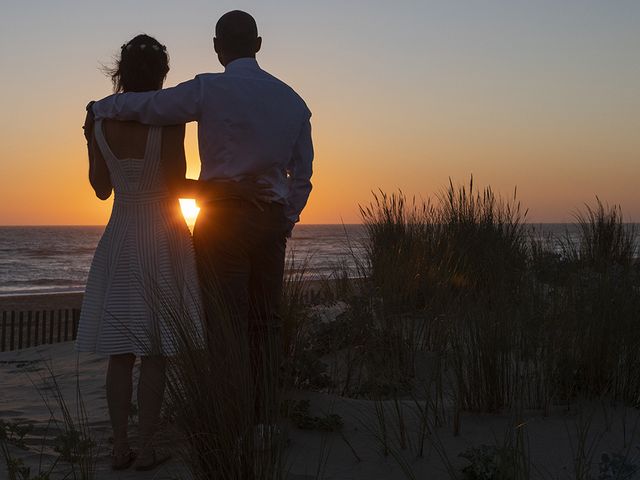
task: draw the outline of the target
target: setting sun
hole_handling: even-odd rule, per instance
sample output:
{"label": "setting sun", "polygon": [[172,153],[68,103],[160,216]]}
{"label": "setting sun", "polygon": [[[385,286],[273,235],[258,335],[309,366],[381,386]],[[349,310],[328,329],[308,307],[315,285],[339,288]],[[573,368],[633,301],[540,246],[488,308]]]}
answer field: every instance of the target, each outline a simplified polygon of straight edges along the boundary
{"label": "setting sun", "polygon": [[181,199],[179,200],[182,212],[182,213],[188,225],[190,226],[194,225],[200,209],[197,205],[194,199]]}

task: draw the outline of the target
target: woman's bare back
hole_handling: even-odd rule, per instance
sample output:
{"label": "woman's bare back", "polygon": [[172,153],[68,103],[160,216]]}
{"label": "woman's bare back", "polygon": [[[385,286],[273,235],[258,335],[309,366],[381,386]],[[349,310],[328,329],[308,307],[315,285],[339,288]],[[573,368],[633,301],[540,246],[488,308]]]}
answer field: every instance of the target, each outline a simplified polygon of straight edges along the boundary
{"label": "woman's bare back", "polygon": [[[118,159],[138,159],[142,160],[145,156],[145,150],[150,126],[134,122],[127,122],[105,119],[102,124],[104,135],[111,150]],[[186,170],[186,159],[184,151],[184,139],[185,125],[180,125],[162,127],[161,158],[160,162],[168,188],[172,189],[184,181]],[[99,148],[94,144],[92,150],[91,182],[98,194],[98,185],[104,191],[107,186],[110,194],[111,186],[108,168]]]}

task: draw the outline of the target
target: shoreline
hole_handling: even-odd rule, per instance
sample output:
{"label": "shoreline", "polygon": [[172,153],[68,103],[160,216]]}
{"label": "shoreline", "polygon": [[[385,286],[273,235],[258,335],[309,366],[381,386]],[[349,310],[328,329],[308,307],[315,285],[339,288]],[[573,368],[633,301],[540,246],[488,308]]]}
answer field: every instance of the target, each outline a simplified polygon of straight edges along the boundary
{"label": "shoreline", "polygon": [[4,292],[0,293],[0,299],[4,298],[13,297],[31,296],[48,295],[75,294],[84,294],[84,288],[79,287],[75,288],[50,290],[28,290],[16,291]]}
{"label": "shoreline", "polygon": [[[0,293],[0,311],[30,309],[28,310],[67,308],[80,308],[84,294],[84,288],[80,289],[53,291],[27,291]],[[343,279],[337,279],[312,277],[303,281],[306,292],[309,295],[317,294],[327,284],[332,284]],[[355,281],[361,278],[357,276],[349,277],[349,281]],[[287,278],[285,274],[285,285]]]}
{"label": "shoreline", "polygon": [[[80,309],[85,290],[74,290],[72,291],[40,292],[18,292],[14,293],[0,294],[0,312],[5,311],[24,311],[47,310],[70,309]],[[308,280],[305,286],[306,294],[312,298],[322,290],[325,281],[331,282],[331,280],[324,280],[315,279]]]}

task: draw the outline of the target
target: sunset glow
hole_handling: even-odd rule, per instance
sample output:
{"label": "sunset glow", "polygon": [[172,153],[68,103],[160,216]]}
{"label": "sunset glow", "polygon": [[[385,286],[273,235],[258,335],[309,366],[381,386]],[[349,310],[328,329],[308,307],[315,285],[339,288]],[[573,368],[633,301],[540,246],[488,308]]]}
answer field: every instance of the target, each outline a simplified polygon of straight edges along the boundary
{"label": "sunset glow", "polygon": [[182,213],[186,221],[189,226],[193,226],[195,223],[200,209],[197,205],[195,200],[191,199],[181,199],[179,200],[182,212]]}
{"label": "sunset glow", "polygon": [[[478,187],[488,185],[507,197],[517,185],[519,199],[529,211],[529,222],[570,222],[574,211],[599,196],[605,203],[622,205],[626,219],[640,221],[640,196],[637,184],[640,177],[640,65],[639,2],[602,2],[597,0],[516,2],[490,0],[481,3],[444,1],[354,2],[231,1],[164,4],[143,0],[132,6],[127,2],[103,3],[62,0],[55,2],[8,2],[0,19],[0,61],[3,66],[0,135],[0,224],[106,224],[112,205],[96,198],[89,184],[86,148],[81,128],[87,101],[109,95],[112,86],[101,68],[111,64],[122,43],[141,31],[155,36],[167,46],[172,65],[164,86],[172,86],[203,72],[222,72],[211,42],[216,19],[226,11],[239,7],[255,15],[264,42],[257,62],[297,90],[311,108],[315,151],[313,189],[301,223],[359,223],[359,205],[371,201],[371,190],[397,191],[421,197],[437,195],[449,182],[466,183],[472,173]],[[195,122],[187,126],[186,151],[190,179],[200,174]],[[195,206],[188,206],[184,216],[194,218]]]}

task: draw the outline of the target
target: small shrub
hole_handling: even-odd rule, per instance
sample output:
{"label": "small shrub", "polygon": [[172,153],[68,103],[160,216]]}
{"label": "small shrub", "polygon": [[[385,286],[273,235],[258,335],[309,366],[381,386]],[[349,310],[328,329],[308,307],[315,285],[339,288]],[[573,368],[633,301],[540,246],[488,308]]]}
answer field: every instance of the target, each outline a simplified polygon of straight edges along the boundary
{"label": "small shrub", "polygon": [[291,372],[291,378],[294,387],[301,389],[314,390],[319,391],[330,390],[336,385],[327,372],[327,366],[314,352],[307,350],[303,350],[296,355],[292,360]]}
{"label": "small shrub", "polygon": [[89,455],[96,446],[96,442],[73,429],[69,429],[58,435],[54,441],[54,451],[60,454],[61,460],[72,463],[76,463],[82,458]]}
{"label": "small shrub", "polygon": [[599,465],[599,471],[598,480],[630,480],[639,478],[640,466],[637,464],[632,462],[627,456],[620,453],[603,453]]}
{"label": "small shrub", "polygon": [[33,430],[33,424],[22,424],[18,422],[5,422],[4,420],[0,420],[0,440],[5,441],[9,444],[24,450],[29,450],[24,441],[25,436]]}
{"label": "small shrub", "polygon": [[296,427],[305,430],[314,430],[328,432],[333,432],[340,431],[343,426],[343,420],[338,414],[330,414],[322,416],[313,416],[309,413],[310,403],[308,400],[301,400],[292,403],[289,417]]}
{"label": "small shrub", "polygon": [[464,480],[514,480],[521,477],[518,476],[518,467],[517,460],[519,453],[516,449],[510,446],[482,445],[478,447],[471,447],[458,455],[467,460],[470,464],[464,467],[462,470]]}
{"label": "small shrub", "polygon": [[50,480],[52,474],[48,473],[39,473],[34,476],[31,476],[31,468],[24,465],[24,460],[11,457],[10,459],[7,459],[7,471],[9,480]]}
{"label": "small shrub", "polygon": [[31,468],[25,465],[23,459],[15,457],[10,450],[10,445],[23,450],[29,450],[23,438],[32,430],[32,424],[22,424],[15,422],[7,422],[0,420],[0,451],[5,463],[8,480],[49,480],[51,477],[51,472],[57,461],[55,461],[48,471],[43,471],[41,467],[38,473],[32,477]]}

